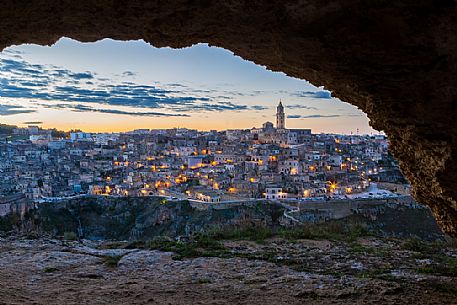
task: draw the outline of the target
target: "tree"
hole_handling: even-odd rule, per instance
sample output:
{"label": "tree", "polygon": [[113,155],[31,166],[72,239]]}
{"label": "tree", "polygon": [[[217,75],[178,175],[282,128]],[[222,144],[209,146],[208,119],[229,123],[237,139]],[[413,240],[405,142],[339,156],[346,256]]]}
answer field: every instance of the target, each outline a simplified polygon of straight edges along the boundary
{"label": "tree", "polygon": [[58,130],[56,128],[52,128],[54,129],[51,129],[51,136],[54,138],[64,138],[66,137],[66,133],[64,131]]}
{"label": "tree", "polygon": [[18,127],[14,125],[0,124],[0,134],[6,135],[10,135],[14,132],[12,131]]}

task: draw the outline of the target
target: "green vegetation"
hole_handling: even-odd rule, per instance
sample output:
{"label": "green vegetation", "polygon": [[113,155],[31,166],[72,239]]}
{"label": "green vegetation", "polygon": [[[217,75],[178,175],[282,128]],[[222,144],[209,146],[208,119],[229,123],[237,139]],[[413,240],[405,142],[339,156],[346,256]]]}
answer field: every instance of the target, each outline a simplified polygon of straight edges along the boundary
{"label": "green vegetation", "polygon": [[112,268],[117,267],[120,260],[122,259],[123,255],[118,255],[110,256],[112,255],[108,255],[104,257],[103,258],[103,263],[107,266]]}
{"label": "green vegetation", "polygon": [[64,231],[63,239],[66,240],[73,241],[78,239],[76,233],[70,231],[66,231],[65,233]]}
{"label": "green vegetation", "polygon": [[4,217],[0,217],[0,231],[3,232],[9,232],[13,230],[14,228],[20,224],[20,219],[18,215],[12,213]]}
{"label": "green vegetation", "polygon": [[289,241],[304,239],[318,240],[351,241],[363,236],[371,236],[374,234],[360,224],[358,224],[345,226],[344,224],[334,221],[336,222],[328,222],[324,224],[309,224],[297,227],[287,228],[251,228],[228,230],[213,229],[205,233],[206,237],[216,240],[248,240],[260,243],[264,243],[267,239],[276,237],[285,239]]}
{"label": "green vegetation", "polygon": [[52,273],[56,271],[58,271],[58,269],[54,267],[47,267],[45,268],[44,268],[43,272],[46,273]]}
{"label": "green vegetation", "polygon": [[359,272],[361,273],[356,274],[357,277],[362,278],[374,278],[392,281],[398,280],[397,278],[391,275],[391,269],[387,268],[379,268],[371,270],[370,270]]}
{"label": "green vegetation", "polygon": [[445,254],[444,249],[454,247],[454,241],[429,242],[416,239],[410,239],[403,243],[402,249],[414,252],[413,257],[417,259],[430,259],[432,263],[426,266],[416,268],[416,272],[426,274],[441,275],[455,277],[457,276],[457,258],[451,257]]}
{"label": "green vegetation", "polygon": [[433,256],[434,263],[424,267],[420,267],[416,269],[416,272],[426,274],[440,275],[444,276],[457,277],[457,258],[447,257],[449,256],[440,255],[442,256]]}
{"label": "green vegetation", "polygon": [[56,128],[52,128],[54,129],[51,129],[51,136],[54,138],[65,138],[67,137],[67,133],[65,131],[57,130]]}
{"label": "green vegetation", "polygon": [[438,291],[457,296],[457,286],[453,284],[449,283],[438,283],[434,284],[432,283],[433,288],[437,290]]}
{"label": "green vegetation", "polygon": [[202,239],[209,239],[221,241],[224,240],[247,240],[254,241],[260,243],[264,243],[266,239],[274,237],[277,233],[273,229],[269,228],[248,228],[244,229],[238,229],[228,230],[214,229],[207,232],[203,234],[196,237]]}
{"label": "green vegetation", "polygon": [[457,249],[457,238],[453,238],[448,236],[445,236],[445,240],[444,242],[446,246],[450,248],[454,248]]}
{"label": "green vegetation", "polygon": [[414,238],[408,240],[403,243],[402,248],[402,249],[427,255],[430,255],[435,254],[438,249],[436,246],[436,243],[431,243]]}
{"label": "green vegetation", "polygon": [[175,241],[171,239],[164,237],[160,237],[146,243],[145,247],[150,249],[171,252],[175,253],[172,259],[179,260],[184,258],[207,257],[228,257],[228,251],[221,242],[212,239],[205,235],[201,235],[193,240],[184,242],[182,241]]}
{"label": "green vegetation", "polygon": [[[308,261],[302,257],[285,257],[276,248],[267,246],[274,239],[280,239],[292,243],[301,239],[324,240],[331,240],[337,243],[346,244],[348,253],[356,256],[365,255],[383,257],[387,257],[391,254],[387,248],[364,245],[357,242],[357,237],[370,236],[374,234],[358,223],[348,227],[335,222],[333,223],[320,224],[289,228],[252,228],[228,230],[215,229],[193,236],[189,240],[177,241],[168,237],[158,237],[146,242],[138,241],[125,245],[124,248],[142,248],[173,252],[173,259],[178,260],[197,257],[244,258],[250,260],[262,260],[281,265],[286,265],[297,271],[304,272],[317,272],[339,277],[349,273],[361,278],[373,278],[390,281],[395,281],[399,279],[391,274],[392,266],[376,267],[375,269],[359,271],[355,270],[317,270],[312,261]],[[401,249],[413,252],[414,255],[427,256],[433,260],[433,264],[418,268],[416,272],[439,275],[457,276],[457,259],[446,256],[442,250],[448,243],[427,242],[415,239],[409,239],[402,244]],[[267,245],[255,251],[235,251],[224,245],[225,241],[250,241]]]}
{"label": "green vegetation", "polygon": [[373,247],[363,245],[356,243],[350,243],[348,249],[349,253],[354,254],[358,254],[356,255],[363,254],[375,254],[377,253],[377,249]]}
{"label": "green vegetation", "polygon": [[12,135],[13,131],[13,130],[17,128],[18,127],[14,125],[0,124],[0,135]]}
{"label": "green vegetation", "polygon": [[[224,246],[223,242],[231,240],[242,240],[253,241],[260,244],[265,244],[269,238],[279,238],[284,239],[290,242],[301,239],[331,240],[350,241],[357,237],[369,235],[368,231],[357,229],[351,234],[352,229],[346,228],[336,222],[323,225],[314,225],[312,224],[300,227],[286,228],[253,228],[226,230],[214,229],[197,235],[186,241],[176,241],[167,237],[158,237],[150,241],[144,242],[137,241],[129,244],[125,248],[144,248],[172,252],[176,254],[172,257],[178,260],[183,258],[204,257],[241,257],[249,259],[258,259],[285,264],[297,265],[296,261],[277,259],[277,254],[274,250],[254,253],[233,253]],[[373,253],[376,249],[372,249],[367,247],[362,249],[361,246],[354,246],[354,252],[365,250],[366,252]]]}
{"label": "green vegetation", "polygon": [[199,279],[195,282],[198,284],[210,284],[211,282],[211,280],[207,278],[203,278]]}
{"label": "green vegetation", "polygon": [[[97,249],[103,250],[112,249],[119,249],[123,248],[126,249],[131,243],[126,244],[126,242],[106,242],[97,247]],[[140,247],[133,247],[131,248],[128,249],[138,248],[142,248]],[[144,241],[140,244],[144,245]]]}

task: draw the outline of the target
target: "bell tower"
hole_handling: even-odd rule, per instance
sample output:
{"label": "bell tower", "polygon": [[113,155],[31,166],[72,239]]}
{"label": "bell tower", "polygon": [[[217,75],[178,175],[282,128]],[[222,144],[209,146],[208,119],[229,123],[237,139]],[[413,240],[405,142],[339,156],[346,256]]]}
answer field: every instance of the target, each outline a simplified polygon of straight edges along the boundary
{"label": "bell tower", "polygon": [[277,105],[276,120],[276,128],[279,129],[285,129],[285,117],[284,108],[282,104],[282,103],[281,99],[278,106]]}

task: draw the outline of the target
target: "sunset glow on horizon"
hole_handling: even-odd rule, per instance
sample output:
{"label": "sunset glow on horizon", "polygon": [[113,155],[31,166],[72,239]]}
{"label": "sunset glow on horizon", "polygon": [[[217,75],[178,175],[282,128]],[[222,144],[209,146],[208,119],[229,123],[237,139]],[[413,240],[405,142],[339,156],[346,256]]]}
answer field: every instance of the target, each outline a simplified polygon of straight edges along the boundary
{"label": "sunset glow on horizon", "polygon": [[275,107],[281,98],[285,107],[286,126],[290,128],[310,128],[317,133],[378,133],[369,126],[365,114],[351,105],[332,97],[329,91],[311,85],[305,81],[289,77],[282,73],[272,72],[251,62],[246,61],[226,50],[201,44],[185,49],[155,48],[142,41],[119,42],[107,39],[94,43],[81,43],[64,37],[52,47],[32,45],[13,46],[4,50],[0,55],[0,123],[22,126],[38,125],[44,128],[56,128],[61,130],[80,129],[90,132],[119,132],[142,128],[161,129],[178,127],[205,130],[246,129],[260,126],[267,121],[274,122]]}

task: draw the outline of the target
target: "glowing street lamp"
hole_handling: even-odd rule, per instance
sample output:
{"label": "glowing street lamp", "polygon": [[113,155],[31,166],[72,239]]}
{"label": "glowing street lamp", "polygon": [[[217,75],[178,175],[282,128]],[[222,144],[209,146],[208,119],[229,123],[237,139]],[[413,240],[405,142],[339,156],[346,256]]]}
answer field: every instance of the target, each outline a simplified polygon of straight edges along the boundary
{"label": "glowing street lamp", "polygon": [[332,193],[336,190],[337,186],[337,183],[336,182],[328,181],[329,187],[330,192]]}

